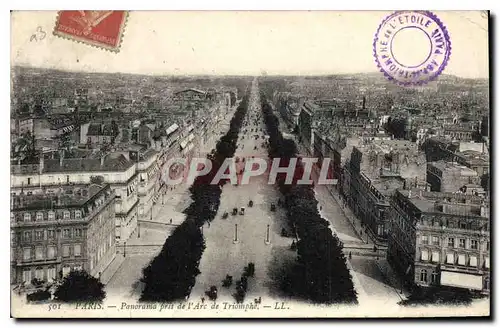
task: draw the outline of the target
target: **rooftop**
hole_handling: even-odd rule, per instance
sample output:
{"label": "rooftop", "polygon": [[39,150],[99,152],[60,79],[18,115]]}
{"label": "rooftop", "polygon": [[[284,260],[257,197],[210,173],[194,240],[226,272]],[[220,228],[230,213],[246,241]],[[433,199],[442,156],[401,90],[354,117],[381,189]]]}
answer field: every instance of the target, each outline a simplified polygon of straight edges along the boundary
{"label": "rooftop", "polygon": [[477,172],[463,165],[453,162],[447,162],[443,160],[442,160],[435,162],[431,162],[428,164],[438,169],[443,172],[455,173],[459,173],[462,176],[477,176]]}
{"label": "rooftop", "polygon": [[449,193],[433,192],[410,190],[399,190],[398,192],[410,201],[417,209],[423,213],[441,213],[465,216],[484,216],[481,207],[486,207],[487,202],[484,202],[484,199],[477,196],[467,195],[459,193]]}
{"label": "rooftop", "polygon": [[399,189],[404,187],[404,179],[398,176],[386,176],[382,177],[379,177],[371,180],[371,183],[382,195],[387,196],[391,196],[396,189]]}
{"label": "rooftop", "polygon": [[486,162],[485,164],[489,164],[489,156],[488,154],[473,150],[464,150],[466,151],[458,152],[457,155],[459,156],[466,160],[466,161],[473,162],[477,163]]}
{"label": "rooftop", "polygon": [[187,89],[181,90],[174,93],[176,95],[182,93],[191,91],[196,93],[205,94],[206,94],[206,92],[198,89],[193,88],[189,88]]}
{"label": "rooftop", "polygon": [[30,210],[56,208],[81,207],[98,194],[106,190],[110,190],[108,185],[89,184],[91,185],[75,185],[67,186],[69,185],[60,186],[59,190],[55,193],[45,193],[29,195],[23,194],[12,196],[11,197],[12,210]]}
{"label": "rooftop", "polygon": [[90,172],[113,171],[124,171],[134,165],[134,163],[126,158],[122,153],[115,156],[110,154],[103,159],[99,158],[94,159],[88,158],[66,158],[62,160],[46,160],[44,163],[43,172],[47,173],[70,172],[77,172],[86,171]]}

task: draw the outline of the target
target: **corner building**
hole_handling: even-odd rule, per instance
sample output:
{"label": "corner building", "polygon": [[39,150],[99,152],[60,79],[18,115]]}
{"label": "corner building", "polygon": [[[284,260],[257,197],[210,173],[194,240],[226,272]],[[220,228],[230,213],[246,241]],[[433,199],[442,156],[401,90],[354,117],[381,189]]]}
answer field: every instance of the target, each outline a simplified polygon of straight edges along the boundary
{"label": "corner building", "polygon": [[84,270],[97,277],[113,260],[116,252],[115,247],[115,196],[108,184],[104,186],[93,184],[68,186],[46,190],[46,193],[29,195],[22,193],[11,198],[11,283],[15,284],[24,283],[29,285],[34,278],[42,281],[49,282],[60,278],[66,275],[72,270]]}
{"label": "corner building", "polygon": [[490,289],[490,232],[488,200],[480,197],[462,194],[419,191],[397,190],[393,198],[390,215],[391,225],[391,231],[388,242],[388,260],[393,268],[398,272],[408,286],[447,286],[468,289],[479,293],[488,294]]}

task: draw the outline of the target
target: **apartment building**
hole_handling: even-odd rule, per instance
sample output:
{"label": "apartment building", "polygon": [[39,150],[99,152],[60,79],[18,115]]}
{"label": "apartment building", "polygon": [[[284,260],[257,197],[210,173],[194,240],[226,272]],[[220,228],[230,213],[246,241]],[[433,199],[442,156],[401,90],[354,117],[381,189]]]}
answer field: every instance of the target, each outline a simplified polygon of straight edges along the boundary
{"label": "apartment building", "polygon": [[137,192],[138,177],[137,170],[137,164],[135,160],[131,160],[128,152],[115,152],[96,158],[63,158],[52,160],[45,160],[42,156],[38,164],[24,165],[11,165],[11,189],[13,193],[18,194],[25,188],[36,187],[40,189],[56,186],[82,184],[87,184],[101,176],[104,182],[110,185],[116,196],[115,206],[116,220],[116,242],[124,242],[136,231],[137,225],[139,199]]}
{"label": "apartment building", "polygon": [[388,260],[393,267],[403,278],[407,285],[430,286],[448,286],[467,289],[483,293],[489,293],[490,287],[490,225],[488,201],[481,197],[454,193],[430,192],[411,190],[397,190],[392,200],[390,213],[391,231],[388,242]]}
{"label": "apartment building", "polygon": [[60,278],[66,275],[72,270],[84,270],[97,277],[115,257],[115,196],[109,185],[86,184],[88,185],[50,186],[41,191],[29,195],[23,191],[11,196],[11,283],[16,284],[23,283],[29,285],[35,278],[39,281],[49,282]]}

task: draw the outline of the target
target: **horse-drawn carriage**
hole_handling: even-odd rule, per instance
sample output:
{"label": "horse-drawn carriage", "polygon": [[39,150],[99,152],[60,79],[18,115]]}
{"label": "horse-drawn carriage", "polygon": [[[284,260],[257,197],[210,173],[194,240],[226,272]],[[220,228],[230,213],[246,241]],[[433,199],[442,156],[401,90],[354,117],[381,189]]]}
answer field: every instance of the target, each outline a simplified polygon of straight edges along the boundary
{"label": "horse-drawn carriage", "polygon": [[205,291],[205,293],[209,298],[209,299],[213,301],[217,299],[218,294],[217,287],[215,286],[211,286],[209,290]]}

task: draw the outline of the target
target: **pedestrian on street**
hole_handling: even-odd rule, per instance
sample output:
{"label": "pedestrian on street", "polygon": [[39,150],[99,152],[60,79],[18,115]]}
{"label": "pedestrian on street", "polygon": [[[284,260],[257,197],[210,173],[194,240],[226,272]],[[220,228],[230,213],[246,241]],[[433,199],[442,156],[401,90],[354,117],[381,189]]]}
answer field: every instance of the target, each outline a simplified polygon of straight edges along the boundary
{"label": "pedestrian on street", "polygon": [[352,259],[352,255],[350,251],[349,254],[349,259]]}
{"label": "pedestrian on street", "polygon": [[320,212],[322,210],[322,206],[320,206]]}
{"label": "pedestrian on street", "polygon": [[170,224],[172,224],[173,220],[171,218],[170,220]]}

